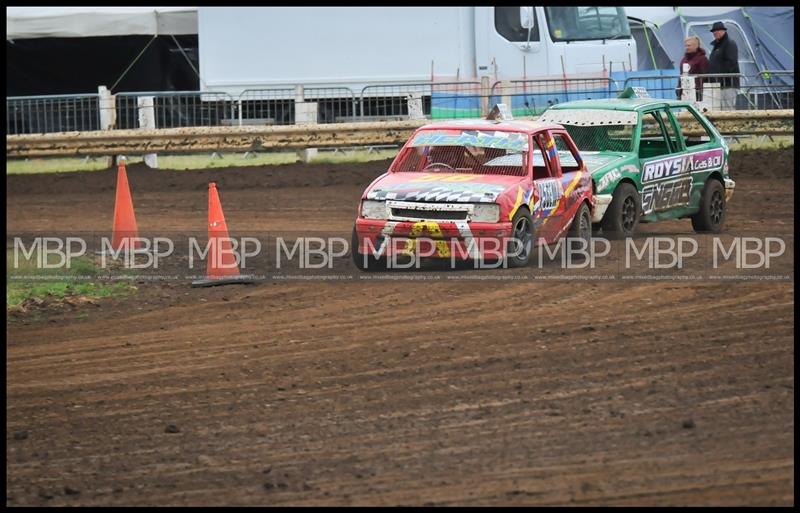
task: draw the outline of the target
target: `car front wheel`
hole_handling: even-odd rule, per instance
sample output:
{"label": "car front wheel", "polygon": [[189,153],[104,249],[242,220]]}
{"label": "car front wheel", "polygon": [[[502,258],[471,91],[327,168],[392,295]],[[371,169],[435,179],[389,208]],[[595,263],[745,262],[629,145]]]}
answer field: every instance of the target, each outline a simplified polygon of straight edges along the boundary
{"label": "car front wheel", "polygon": [[611,203],[603,218],[602,223],[603,233],[614,239],[629,238],[633,236],[639,223],[640,205],[639,195],[635,187],[629,183],[623,183],[618,186],[614,192]]}
{"label": "car front wheel", "polygon": [[515,214],[512,220],[512,239],[507,245],[507,258],[509,267],[523,267],[529,264],[533,250],[534,230],[531,214],[524,208],[520,208]]}

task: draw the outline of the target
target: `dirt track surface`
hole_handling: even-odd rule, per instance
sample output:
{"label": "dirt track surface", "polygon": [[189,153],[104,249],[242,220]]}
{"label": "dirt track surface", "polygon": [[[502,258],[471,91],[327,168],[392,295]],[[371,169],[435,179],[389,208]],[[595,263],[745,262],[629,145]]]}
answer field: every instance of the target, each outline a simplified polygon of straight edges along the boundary
{"label": "dirt track surface", "polygon": [[[786,505],[794,504],[794,282],[644,282],[438,283],[384,282],[269,282],[252,285],[193,290],[183,283],[147,284],[132,297],[11,317],[7,324],[7,505],[537,505],[541,504]],[[349,236],[360,191],[387,166],[383,162],[346,167],[327,165],[182,172],[129,170],[140,230],[205,230],[208,180],[219,183],[228,224],[242,230],[276,230],[311,224]],[[114,170],[92,173],[7,178],[7,230],[108,230],[113,205]],[[737,193],[729,207],[728,232],[788,237],[794,231],[793,156],[753,152],[733,159]],[[692,232],[687,220],[643,226],[645,232]]]}

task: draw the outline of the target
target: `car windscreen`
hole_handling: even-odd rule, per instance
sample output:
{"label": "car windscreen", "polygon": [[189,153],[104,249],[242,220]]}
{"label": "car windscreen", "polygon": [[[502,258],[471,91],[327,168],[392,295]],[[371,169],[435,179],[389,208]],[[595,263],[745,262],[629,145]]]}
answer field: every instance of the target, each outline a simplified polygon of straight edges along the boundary
{"label": "car windscreen", "polygon": [[583,7],[567,6],[565,7],[546,7],[545,11],[549,30],[551,37],[554,41],[574,41],[604,39],[631,39],[631,34],[629,24],[623,8],[610,6],[590,7]]}
{"label": "car windscreen", "polygon": [[425,172],[525,176],[527,168],[528,140],[527,134],[522,132],[506,132],[486,130],[427,130],[416,133],[407,146],[403,149],[391,168],[390,172]]}
{"label": "car windscreen", "polygon": [[579,151],[602,151],[629,152],[633,151],[633,146],[634,126],[628,125],[586,126],[579,126],[563,125],[575,143]]}

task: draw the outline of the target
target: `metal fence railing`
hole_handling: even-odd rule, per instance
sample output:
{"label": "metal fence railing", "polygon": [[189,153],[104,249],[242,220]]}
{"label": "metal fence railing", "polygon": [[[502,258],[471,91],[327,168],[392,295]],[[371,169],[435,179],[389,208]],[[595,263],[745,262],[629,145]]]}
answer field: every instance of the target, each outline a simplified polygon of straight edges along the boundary
{"label": "metal fence railing", "polygon": [[119,93],[115,95],[116,121],[115,127],[119,129],[128,129],[139,128],[140,99],[152,97],[156,128],[202,127],[224,125],[223,120],[236,118],[236,101],[229,95],[224,93],[188,91],[176,91],[174,92],[149,92]]}
{"label": "metal fence railing", "polygon": [[99,94],[87,94],[57,95],[38,96],[7,97],[7,134],[27,134],[95,130],[100,129],[99,104]]}
{"label": "metal fence railing", "polygon": [[261,125],[292,124],[294,116],[295,88],[272,88],[270,89],[246,89],[239,96],[237,101],[239,125]]}
{"label": "metal fence railing", "polygon": [[295,104],[312,103],[317,103],[317,115],[316,122],[322,124],[357,120],[359,106],[355,93],[347,87],[306,87],[302,88],[285,88],[247,89],[240,94],[238,99],[239,125],[287,125],[296,123]]}
{"label": "metal fence railing", "polygon": [[350,88],[342,87],[309,87],[304,89],[304,101],[317,103],[318,123],[331,123],[347,121],[356,121],[359,116],[359,104],[355,93]]}
{"label": "metal fence railing", "polygon": [[362,120],[375,119],[415,117],[431,117],[435,119],[454,118],[465,118],[479,116],[481,111],[481,99],[480,82],[465,81],[463,82],[429,82],[367,85],[363,88],[360,95],[360,116]]}
{"label": "metal fence railing", "polygon": [[539,115],[552,105],[572,101],[590,99],[606,99],[616,97],[619,92],[618,84],[611,78],[591,78],[538,79],[502,81],[495,82],[492,86],[489,100],[491,104],[503,102],[509,104],[513,114],[532,116]]}
{"label": "metal fence railing", "polygon": [[[7,97],[7,134],[19,134],[139,128],[142,124],[141,115],[146,112],[153,118],[149,126],[160,128],[244,125],[284,125],[312,121],[314,109],[303,109],[304,104],[316,103],[316,123],[333,123],[349,121],[396,120],[409,118],[449,119],[482,117],[495,103],[507,103],[514,116],[538,116],[551,105],[577,100],[614,98],[626,87],[645,87],[652,98],[675,99],[679,94],[681,78],[676,76],[653,75],[627,78],[622,85],[609,78],[570,78],[497,81],[490,87],[477,81],[370,84],[356,92],[346,87],[286,87],[244,90],[238,97],[219,92],[179,91],[169,92],[125,92],[111,96],[95,94]],[[701,87],[697,99],[701,106],[710,110],[747,110],[792,109],[794,105],[794,71],[762,71],[753,77],[740,74],[695,75],[688,77]]]}
{"label": "metal fence railing", "polygon": [[[753,76],[747,76],[743,74],[712,74],[692,75],[685,77],[694,81],[697,102],[710,110],[758,110],[789,109],[793,108],[794,88],[793,83],[794,71],[765,71]],[[652,76],[628,77],[622,87],[645,87],[652,98],[679,99],[682,90],[680,77],[674,76]]]}

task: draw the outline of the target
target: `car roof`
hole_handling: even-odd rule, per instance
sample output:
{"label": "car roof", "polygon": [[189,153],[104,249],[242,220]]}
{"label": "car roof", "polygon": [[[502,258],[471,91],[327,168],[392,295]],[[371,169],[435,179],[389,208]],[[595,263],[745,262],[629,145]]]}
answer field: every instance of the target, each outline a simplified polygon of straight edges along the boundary
{"label": "car roof", "polygon": [[561,129],[563,126],[552,123],[542,123],[530,120],[521,119],[517,120],[498,121],[478,119],[465,119],[461,120],[450,120],[427,124],[419,128],[419,130],[439,129],[460,129],[510,131],[526,132],[531,134],[550,129]]}
{"label": "car roof", "polygon": [[554,105],[550,108],[555,110],[584,109],[596,109],[613,110],[636,111],[649,107],[662,105],[679,106],[687,106],[688,102],[677,100],[673,100],[646,98],[641,98],[621,99],[618,98],[614,99],[610,99],[578,100]]}

